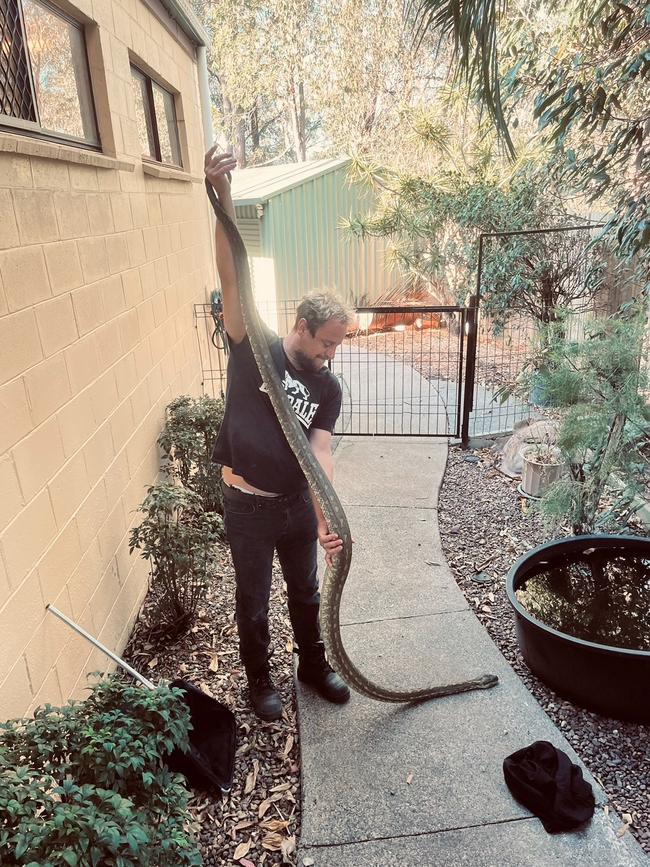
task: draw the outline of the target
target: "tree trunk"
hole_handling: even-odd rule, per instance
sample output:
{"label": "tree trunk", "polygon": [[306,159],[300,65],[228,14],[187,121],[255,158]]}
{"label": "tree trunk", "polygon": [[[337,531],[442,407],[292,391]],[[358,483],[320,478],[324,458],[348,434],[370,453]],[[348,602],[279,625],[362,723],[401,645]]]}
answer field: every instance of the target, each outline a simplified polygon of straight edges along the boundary
{"label": "tree trunk", "polygon": [[225,90],[222,87],[222,94],[224,118],[226,120],[227,146],[227,150],[231,152],[235,151],[234,144],[232,118],[232,104]]}
{"label": "tree trunk", "polygon": [[257,151],[260,147],[260,135],[258,111],[256,106],[251,113],[250,120],[251,148],[253,152]]}
{"label": "tree trunk", "polygon": [[298,94],[299,102],[298,109],[299,131],[300,161],[306,161],[306,114],[304,92],[304,84],[301,80],[298,87]]}
{"label": "tree trunk", "polygon": [[235,155],[238,161],[238,168],[245,168],[247,164],[246,143],[246,122],[244,118],[242,118],[238,121],[237,128],[237,142],[235,150]]}
{"label": "tree trunk", "polygon": [[222,86],[223,111],[227,137],[227,150],[235,155],[240,168],[244,168],[247,162],[246,149],[246,124],[245,119],[241,118],[236,108],[234,107],[226,90]]}
{"label": "tree trunk", "polygon": [[306,128],[304,93],[304,86],[302,80],[297,84],[292,80],[289,87],[289,106],[290,118],[291,138],[297,161],[302,162],[306,161],[306,145],[305,126]]}
{"label": "tree trunk", "polygon": [[616,463],[616,459],[620,449],[624,434],[626,418],[624,414],[618,412],[612,420],[606,442],[603,445],[600,454],[596,453],[592,458],[592,462],[596,465],[584,482],[581,494],[580,512],[573,526],[574,535],[593,533],[599,505],[610,475]]}
{"label": "tree trunk", "polygon": [[363,133],[366,137],[371,135],[372,133],[376,118],[378,99],[378,92],[376,89],[372,105],[364,119],[363,128]]}

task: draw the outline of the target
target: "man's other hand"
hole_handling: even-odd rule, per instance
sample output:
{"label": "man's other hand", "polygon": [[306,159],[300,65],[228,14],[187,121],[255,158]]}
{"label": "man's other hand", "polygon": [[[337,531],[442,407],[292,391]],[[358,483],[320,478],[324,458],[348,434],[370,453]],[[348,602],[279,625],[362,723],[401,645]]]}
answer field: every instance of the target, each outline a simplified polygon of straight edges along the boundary
{"label": "man's other hand", "polygon": [[318,536],[319,542],[325,553],[325,561],[328,566],[333,566],[333,558],[341,553],[343,548],[343,543],[339,536],[334,533],[330,533],[327,527],[318,527]]}

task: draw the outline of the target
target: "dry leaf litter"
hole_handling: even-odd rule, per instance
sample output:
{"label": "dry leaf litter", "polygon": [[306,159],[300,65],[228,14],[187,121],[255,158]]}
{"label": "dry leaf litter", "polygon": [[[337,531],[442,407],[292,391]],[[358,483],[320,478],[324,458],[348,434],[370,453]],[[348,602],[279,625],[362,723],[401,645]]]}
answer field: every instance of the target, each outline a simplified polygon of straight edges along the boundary
{"label": "dry leaf litter", "polygon": [[439,502],[439,520],[444,552],[459,586],[497,646],[603,788],[622,821],[618,834],[632,833],[650,854],[650,756],[646,747],[650,726],[611,720],[575,706],[561,698],[532,674],[524,662],[517,645],[512,611],[505,593],[506,575],[516,559],[533,547],[552,538],[539,516],[532,512],[516,490],[518,480],[507,479],[498,469],[499,456],[489,448],[465,452],[451,447]]}
{"label": "dry leaf litter", "polygon": [[234,575],[228,549],[224,545],[219,551],[208,595],[191,630],[173,643],[165,645],[156,639],[149,604],[145,602],[125,654],[129,663],[155,681],[180,677],[189,681],[230,708],[235,714],[237,725],[237,747],[233,785],[230,795],[225,797],[194,793],[190,809],[197,822],[200,850],[207,867],[238,864],[247,867],[296,864],[295,848],[300,828],[300,777],[298,732],[292,670],[293,648],[284,587],[279,567],[275,564],[270,609],[273,656],[270,661],[272,677],[283,701],[284,713],[282,720],[270,723],[260,721],[249,706],[246,676],[239,658],[237,633],[234,618]]}
{"label": "dry leaf litter", "polygon": [[[300,830],[300,769],[296,706],[292,672],[293,649],[284,588],[277,563],[274,569],[270,615],[273,648],[271,671],[285,708],[282,720],[270,724],[259,721],[248,705],[246,678],[238,656],[234,608],[234,577],[228,549],[220,548],[210,590],[191,631],[168,646],[156,641],[146,600],[124,657],[155,681],[183,676],[229,707],[237,718],[237,751],[232,792],[224,800],[196,793],[190,806],[197,823],[202,856],[207,867],[238,864],[247,867],[296,864],[295,849]],[[487,448],[470,453],[478,462],[467,462],[468,453],[451,448],[440,499],[440,530],[447,559],[460,587],[498,647],[604,789],[622,821],[618,834],[632,833],[650,854],[650,759],[645,748],[648,727],[606,719],[565,702],[531,674],[520,655],[515,638],[513,617],[505,594],[505,577],[515,558],[550,537],[539,518],[524,508],[514,482],[497,471],[499,457]],[[478,574],[485,583],[472,580]]]}

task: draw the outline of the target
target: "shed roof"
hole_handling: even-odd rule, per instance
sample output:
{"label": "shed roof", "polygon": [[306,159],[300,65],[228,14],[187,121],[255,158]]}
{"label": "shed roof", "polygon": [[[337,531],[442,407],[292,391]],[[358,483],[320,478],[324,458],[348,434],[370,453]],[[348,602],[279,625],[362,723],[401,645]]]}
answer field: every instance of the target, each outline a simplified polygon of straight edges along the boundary
{"label": "shed roof", "polygon": [[271,166],[246,168],[233,174],[232,191],[234,204],[240,206],[262,204],[277,195],[336,169],[348,162],[347,158],[342,157],[338,158]]}

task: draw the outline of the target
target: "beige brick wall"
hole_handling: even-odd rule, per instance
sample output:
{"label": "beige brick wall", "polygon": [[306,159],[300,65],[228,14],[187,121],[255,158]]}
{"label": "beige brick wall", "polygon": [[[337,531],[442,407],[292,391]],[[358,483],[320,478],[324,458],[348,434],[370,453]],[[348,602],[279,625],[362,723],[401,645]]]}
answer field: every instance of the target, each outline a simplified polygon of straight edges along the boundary
{"label": "beige brick wall", "polygon": [[[52,602],[113,648],[122,650],[146,589],[145,562],[128,554],[128,536],[136,508],[159,471],[156,441],[167,404],[176,394],[200,392],[200,370],[192,312],[193,303],[206,301],[215,280],[208,213],[202,182],[203,146],[195,60],[189,41],[160,22],[165,13],[151,0],[66,0],[65,9],[76,9],[87,24],[92,71],[104,156],[8,133],[0,134],[0,636],[0,719],[20,715],[47,701],[55,703],[84,695],[87,671],[107,667],[106,660],[44,609]],[[140,157],[131,90],[130,55],[180,94],[179,112],[185,171],[161,178],[147,173]]]}

